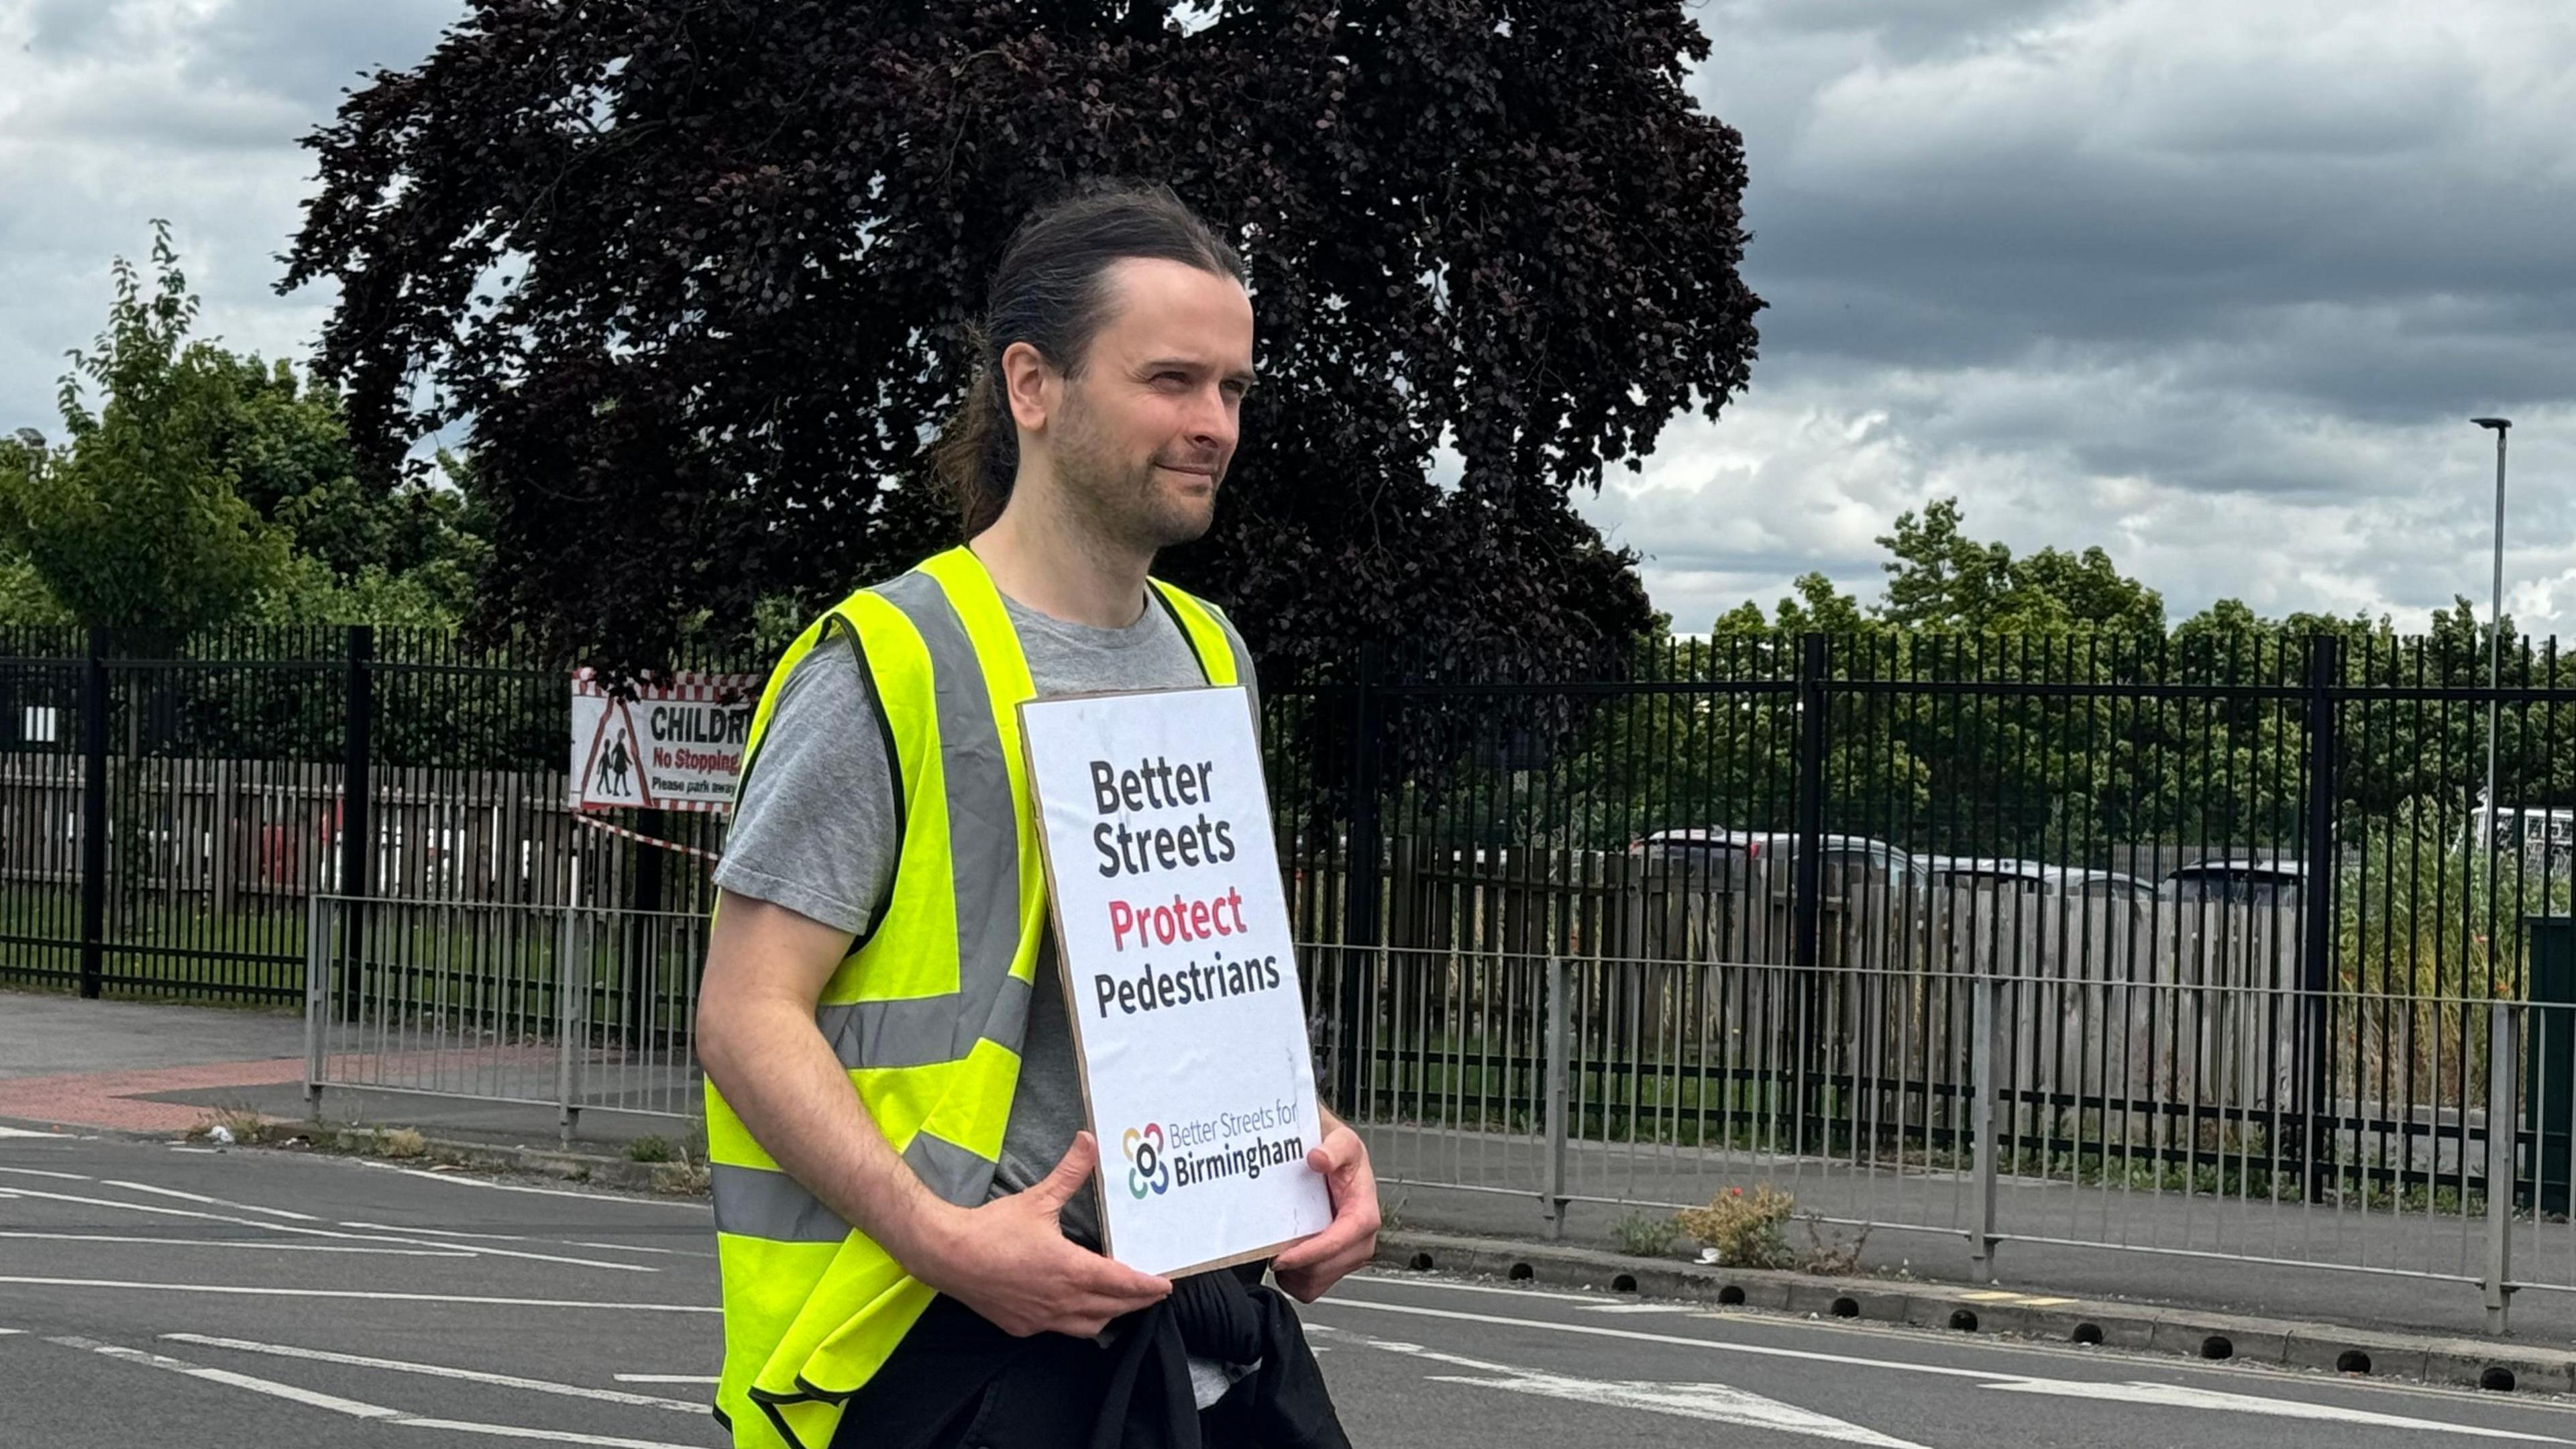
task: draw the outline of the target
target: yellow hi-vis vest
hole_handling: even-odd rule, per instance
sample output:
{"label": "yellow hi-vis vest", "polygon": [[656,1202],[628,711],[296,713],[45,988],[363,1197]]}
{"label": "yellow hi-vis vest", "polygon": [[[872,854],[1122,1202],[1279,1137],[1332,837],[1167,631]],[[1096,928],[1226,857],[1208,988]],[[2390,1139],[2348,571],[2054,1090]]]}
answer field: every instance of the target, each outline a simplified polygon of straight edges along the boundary
{"label": "yellow hi-vis vest", "polygon": [[[980,560],[964,547],[936,556],[899,578],[852,594],[799,635],[772,670],[750,728],[743,771],[747,781],[782,685],[796,664],[834,630],[844,630],[879,711],[896,777],[900,840],[891,894],[822,991],[816,1016],[870,1117],[925,1185],[947,1202],[974,1207],[989,1195],[1014,1094],[1033,975],[1049,908],[1015,711],[1036,692],[1004,602]],[[876,1373],[935,1295],[780,1169],[708,1081],[705,1102],[727,1347],[715,1407],[738,1449],[827,1449],[848,1399]],[[1213,608],[1156,580],[1152,593],[1184,631],[1210,685],[1233,685],[1242,670]]]}

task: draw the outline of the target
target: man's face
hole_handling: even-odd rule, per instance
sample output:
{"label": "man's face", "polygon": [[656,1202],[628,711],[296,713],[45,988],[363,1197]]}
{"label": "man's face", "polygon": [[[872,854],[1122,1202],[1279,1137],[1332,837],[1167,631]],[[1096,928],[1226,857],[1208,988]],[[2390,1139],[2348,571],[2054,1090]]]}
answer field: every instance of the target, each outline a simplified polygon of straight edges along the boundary
{"label": "man's face", "polygon": [[1068,501],[1106,535],[1149,551],[1195,540],[1212,525],[1215,497],[1239,441],[1241,402],[1253,379],[1253,320],[1248,295],[1234,280],[1179,263],[1133,258],[1112,267],[1109,310],[1078,376],[1063,380],[1060,406],[1048,416],[1047,438],[1058,484]]}

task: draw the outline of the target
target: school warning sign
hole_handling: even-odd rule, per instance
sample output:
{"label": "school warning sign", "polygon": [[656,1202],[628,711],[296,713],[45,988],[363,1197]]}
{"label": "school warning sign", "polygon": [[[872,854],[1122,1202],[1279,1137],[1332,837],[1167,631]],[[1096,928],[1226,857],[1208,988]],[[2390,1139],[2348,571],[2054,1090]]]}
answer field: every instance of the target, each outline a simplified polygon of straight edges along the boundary
{"label": "school warning sign", "polygon": [[658,686],[641,687],[629,698],[615,698],[589,669],[572,674],[570,800],[577,809],[640,808],[701,811],[730,810],[761,679],[753,674],[679,673]]}

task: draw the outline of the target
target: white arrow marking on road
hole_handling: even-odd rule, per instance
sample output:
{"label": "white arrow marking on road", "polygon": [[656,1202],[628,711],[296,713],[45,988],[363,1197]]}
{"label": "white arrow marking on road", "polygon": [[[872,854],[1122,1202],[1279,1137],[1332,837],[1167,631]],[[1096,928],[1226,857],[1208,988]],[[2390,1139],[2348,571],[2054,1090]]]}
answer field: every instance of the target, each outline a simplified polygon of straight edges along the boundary
{"label": "white arrow marking on road", "polygon": [[714,1253],[661,1247],[579,1240],[561,1240],[524,1235],[485,1233],[412,1226],[407,1227],[364,1221],[341,1221],[340,1227],[450,1238],[514,1242],[533,1242],[616,1251],[714,1258]]}
{"label": "white arrow marking on road", "polygon": [[560,1308],[655,1312],[722,1314],[719,1306],[502,1297],[368,1290],[344,1290],[110,1280],[20,1275],[0,1275],[0,1284],[123,1289],[161,1292],[418,1302],[438,1304]]}
{"label": "white arrow marking on road", "polygon": [[169,1197],[211,1206],[227,1207],[270,1215],[301,1222],[319,1222],[319,1218],[309,1214],[229,1200],[127,1180],[104,1180],[103,1185]]}
{"label": "white arrow marking on road", "polygon": [[1594,1380],[1521,1372],[1516,1377],[1502,1378],[1433,1375],[1431,1381],[1474,1385],[1594,1404],[1605,1404],[1795,1434],[1881,1449],[1925,1449],[1921,1445],[1721,1384]]}
{"label": "white arrow marking on road", "polygon": [[453,1247],[458,1251],[475,1255],[504,1257],[651,1274],[660,1270],[646,1265],[506,1249],[435,1243],[414,1238],[380,1237],[269,1221],[264,1219],[14,1187],[0,1189],[0,1198],[21,1197],[111,1208],[132,1212],[207,1220],[257,1228],[269,1232],[418,1247]]}
{"label": "white arrow marking on road", "polygon": [[1925,1449],[1921,1445],[1887,1436],[1864,1427],[1723,1384],[1600,1380],[1561,1375],[1438,1352],[1410,1344],[1363,1339],[1376,1347],[1499,1376],[1430,1375],[1430,1381],[1465,1384],[1587,1403],[1599,1403],[1820,1438],[1878,1449]]}
{"label": "white arrow marking on road", "polygon": [[438,1182],[498,1191],[565,1197],[593,1203],[618,1203],[641,1206],[686,1208],[701,1212],[711,1212],[711,1207],[706,1203],[673,1201],[665,1198],[634,1197],[605,1192],[587,1192],[545,1188],[487,1181],[455,1174],[434,1173],[418,1169],[397,1168],[389,1164],[361,1161],[359,1166],[377,1170],[394,1172]]}
{"label": "white arrow marking on road", "polygon": [[471,1259],[474,1255],[461,1249],[382,1247],[353,1244],[325,1244],[252,1241],[15,1230],[0,1230],[0,1238],[177,1246],[232,1250],[285,1251]]}
{"label": "white arrow marking on road", "polygon": [[2101,1400],[2401,1428],[2465,1436],[2565,1445],[2569,1440],[2544,1435],[2470,1426],[2312,1403],[2145,1382],[2115,1383],[2031,1379],[1987,1384],[1981,1387],[2001,1392]]}
{"label": "white arrow marking on road", "polygon": [[251,1353],[469,1381],[537,1392],[697,1414],[706,1414],[708,1405],[637,1393],[601,1389],[476,1370],[380,1358],[223,1337],[176,1332],[161,1334],[162,1339]]}
{"label": "white arrow marking on road", "polygon": [[394,1408],[327,1394],[253,1376],[202,1366],[183,1360],[74,1336],[51,1337],[50,1342],[359,1418],[412,1427],[440,1429],[494,1437],[518,1438],[620,1449],[696,1449],[671,1442],[415,1416]]}

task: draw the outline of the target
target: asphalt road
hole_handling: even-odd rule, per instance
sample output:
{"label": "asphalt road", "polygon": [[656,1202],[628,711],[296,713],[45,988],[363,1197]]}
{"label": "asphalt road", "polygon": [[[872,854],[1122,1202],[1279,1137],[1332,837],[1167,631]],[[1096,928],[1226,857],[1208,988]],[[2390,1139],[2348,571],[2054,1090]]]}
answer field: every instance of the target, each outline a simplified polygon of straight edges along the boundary
{"label": "asphalt road", "polygon": [[[723,1440],[703,1408],[718,1358],[715,1275],[704,1205],[269,1152],[205,1152],[143,1142],[0,1135],[0,1445],[85,1449],[182,1442],[194,1449],[306,1449],[486,1442],[712,1447]],[[1355,1278],[1307,1314],[1312,1337],[1356,1443],[1446,1449],[1520,1445],[1760,1446],[1832,1443],[1948,1449],[1996,1445],[2242,1446],[2296,1444],[2385,1449],[2489,1440],[2576,1444],[2576,1405],[2001,1341],[1409,1275]]]}

